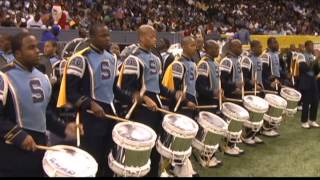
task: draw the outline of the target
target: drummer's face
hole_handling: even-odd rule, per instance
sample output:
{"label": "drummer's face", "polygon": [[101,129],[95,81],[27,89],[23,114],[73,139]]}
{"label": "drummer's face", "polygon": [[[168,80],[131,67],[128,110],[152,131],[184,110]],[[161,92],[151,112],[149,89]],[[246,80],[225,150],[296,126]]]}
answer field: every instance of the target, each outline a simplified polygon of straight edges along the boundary
{"label": "drummer's face", "polygon": [[262,46],[260,42],[259,44],[258,44],[254,47],[252,49],[253,53],[257,56],[260,56],[262,53]]}
{"label": "drummer's face", "polygon": [[93,44],[98,48],[102,50],[102,49],[107,50],[109,50],[110,46],[110,40],[111,42],[110,33],[107,27],[108,26],[103,26],[99,28],[98,28],[95,35],[93,39]]}

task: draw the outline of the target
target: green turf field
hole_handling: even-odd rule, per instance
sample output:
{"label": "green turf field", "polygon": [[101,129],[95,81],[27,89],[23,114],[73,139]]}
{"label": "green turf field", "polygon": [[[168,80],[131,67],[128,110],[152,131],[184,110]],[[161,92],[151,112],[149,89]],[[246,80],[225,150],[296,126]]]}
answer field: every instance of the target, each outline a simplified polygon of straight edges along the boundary
{"label": "green turf field", "polygon": [[202,177],[276,177],[283,176],[287,177],[308,176],[320,176],[320,129],[315,128],[307,129],[301,128],[300,118],[301,112],[298,112],[294,117],[283,122],[282,123],[280,129],[280,136],[273,138],[262,136],[260,136],[266,143],[253,147],[242,144],[238,146],[245,150],[245,154],[239,157],[231,157],[225,154],[222,158],[223,162],[223,166],[216,168],[202,168],[195,160],[193,156],[191,157],[193,161],[194,167]]}

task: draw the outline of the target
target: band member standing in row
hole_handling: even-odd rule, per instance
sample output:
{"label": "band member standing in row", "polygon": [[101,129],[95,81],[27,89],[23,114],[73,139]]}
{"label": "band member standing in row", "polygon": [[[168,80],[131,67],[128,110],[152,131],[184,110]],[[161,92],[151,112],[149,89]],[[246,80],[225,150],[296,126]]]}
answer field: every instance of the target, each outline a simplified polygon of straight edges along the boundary
{"label": "band member standing in row", "polygon": [[[242,75],[242,71],[240,63],[240,60],[242,52],[242,46],[240,41],[238,40],[232,40],[230,43],[229,48],[227,54],[227,56],[221,60],[220,65],[221,77],[221,85],[223,90],[224,88],[224,96],[229,98],[233,98],[241,100],[242,98],[242,93],[243,95],[242,89],[244,85]],[[243,150],[238,147],[237,147],[235,143],[227,142],[225,149],[225,153],[226,153],[230,155],[238,155],[244,152]]]}
{"label": "band member standing in row", "polygon": [[[219,89],[220,78],[219,63],[215,61],[219,54],[219,45],[215,41],[211,40],[207,40],[204,45],[205,53],[204,57],[200,61],[197,66],[197,72],[198,72],[196,84],[196,88],[198,95],[198,101],[199,105],[217,105],[218,108],[214,109],[208,109],[206,110],[212,113],[218,113],[219,107],[219,100],[222,97],[223,91],[222,89]],[[212,157],[209,160],[204,157],[200,157],[199,160],[201,164],[207,164],[206,161],[209,161],[209,167],[213,167],[218,165],[222,162],[216,158],[214,153]]]}
{"label": "band member standing in row", "polygon": [[12,63],[5,66],[0,74],[0,138],[1,136],[0,145],[1,152],[0,155],[1,160],[0,167],[0,176],[8,176],[12,177],[19,176],[27,176],[38,177],[43,176],[42,159],[45,151],[37,150],[37,145],[47,145],[45,132],[47,128],[62,136],[74,137],[76,128],[74,123],[64,124],[62,122],[52,118],[51,114],[47,114],[47,108],[51,95],[51,85],[48,77],[35,68],[40,59],[39,54],[38,41],[34,35],[27,33],[20,33],[12,38],[12,47],[16,60]]}
{"label": "band member standing in row", "polygon": [[301,92],[302,98],[302,110],[301,119],[302,127],[305,128],[315,127],[319,127],[318,123],[316,123],[317,117],[318,106],[319,100],[319,96],[318,85],[316,80],[316,76],[314,72],[314,67],[312,67],[316,64],[315,60],[314,51],[314,46],[312,41],[306,41],[305,44],[305,53],[303,54],[298,54],[297,59],[297,60],[299,64],[299,77],[300,81],[299,86],[299,91]]}
{"label": "band member standing in row", "polygon": [[[137,104],[132,113],[131,118],[150,127],[155,131],[157,135],[160,135],[161,130],[162,114],[156,110],[162,107],[162,105],[159,94],[160,95],[169,99],[179,98],[182,94],[180,91],[170,91],[161,84],[162,71],[160,59],[151,52],[152,48],[156,47],[157,35],[155,30],[152,26],[146,25],[139,26],[138,33],[139,45],[124,61],[119,76],[118,85],[128,96],[132,97],[133,101],[130,105],[126,102],[122,103],[127,104],[130,109],[135,104]],[[159,168],[160,156],[155,147],[153,149],[151,155],[151,169],[148,176],[159,177]],[[142,102],[146,105],[141,104]]]}
{"label": "band member standing in row", "polygon": [[[262,52],[262,46],[260,42],[255,40],[252,40],[250,44],[250,53],[248,57],[244,57],[241,64],[244,78],[246,83],[245,84],[245,90],[252,91],[253,89],[253,92],[256,85],[256,91],[260,91],[263,90],[262,73],[262,62],[260,56]],[[247,144],[252,145],[263,142],[250,127],[244,127],[244,129],[242,133],[242,141]],[[262,92],[258,93],[256,94],[261,96],[264,93]]]}
{"label": "band member standing in row", "polygon": [[[164,76],[163,83],[168,89],[172,89],[176,91],[182,91],[185,95],[185,100],[177,101],[171,103],[169,107],[171,111],[175,111],[180,114],[190,117],[191,119],[195,119],[197,112],[195,108],[197,104],[196,80],[197,72],[197,68],[195,63],[192,58],[196,53],[196,43],[194,37],[189,36],[182,39],[181,45],[183,50],[181,57],[173,62],[167,69]],[[180,167],[176,166],[177,169],[181,168],[181,171],[187,167],[191,164],[189,158]],[[197,173],[190,169],[190,172],[184,172],[190,175],[196,175]],[[182,107],[187,107],[187,109],[183,109]],[[176,170],[176,172],[180,172],[180,170]],[[167,82],[174,82],[171,84]],[[189,168],[192,169],[192,167]]]}
{"label": "band member standing in row", "polygon": [[[65,70],[61,85],[57,107],[62,107],[69,102],[75,107],[80,114],[80,119],[83,123],[84,129],[84,136],[81,137],[81,142],[80,147],[89,153],[95,158],[99,165],[97,176],[111,176],[112,173],[107,164],[106,154],[110,152],[113,143],[112,138],[112,130],[115,124],[115,121],[105,117],[105,114],[117,115],[117,111],[113,104],[115,97],[125,97],[116,86],[117,62],[114,56],[108,51],[110,46],[110,34],[107,26],[102,24],[96,24],[90,28],[89,34],[90,36],[90,46],[73,55],[70,59]],[[93,114],[87,112],[87,110],[91,110]]]}

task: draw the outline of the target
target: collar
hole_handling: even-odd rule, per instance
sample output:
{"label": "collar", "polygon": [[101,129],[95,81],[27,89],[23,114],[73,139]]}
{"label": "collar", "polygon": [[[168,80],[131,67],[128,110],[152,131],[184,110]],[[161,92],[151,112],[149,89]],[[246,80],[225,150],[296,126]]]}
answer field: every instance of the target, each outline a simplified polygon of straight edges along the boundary
{"label": "collar", "polygon": [[99,54],[102,54],[103,52],[103,50],[101,50],[95,46],[91,43],[89,46],[90,48]]}
{"label": "collar", "polygon": [[138,44],[139,49],[144,52],[146,53],[150,53],[150,51],[145,49],[139,45]]}
{"label": "collar", "polygon": [[18,60],[14,60],[13,62],[14,64],[19,66],[20,67],[24,70],[30,72],[34,71],[33,70],[33,67],[31,70],[24,65],[20,62]]}

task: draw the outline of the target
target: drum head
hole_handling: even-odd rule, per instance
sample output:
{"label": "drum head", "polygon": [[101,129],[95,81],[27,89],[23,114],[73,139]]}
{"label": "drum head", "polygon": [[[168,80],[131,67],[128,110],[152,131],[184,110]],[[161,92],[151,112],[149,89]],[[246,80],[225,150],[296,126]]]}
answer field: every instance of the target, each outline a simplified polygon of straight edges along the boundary
{"label": "drum head", "polygon": [[92,156],[86,152],[78,148],[70,146],[61,145],[53,146],[53,148],[57,149],[61,149],[61,151],[47,151],[44,156],[43,161],[43,168],[46,173],[49,177],[94,177],[98,169],[98,164]]}
{"label": "drum head", "polygon": [[247,110],[240,106],[230,102],[227,102],[222,104],[222,113],[226,116],[232,120],[240,121],[244,121],[249,120],[249,114]]}
{"label": "drum head", "polygon": [[136,149],[138,145],[142,148],[146,148],[149,149],[153,147],[155,143],[156,137],[157,137],[154,131],[149,127],[143,124],[134,122],[121,122],[123,123],[119,123],[114,127],[113,132],[113,140],[120,146],[124,147],[128,149]]}
{"label": "drum head", "polygon": [[247,109],[251,111],[264,113],[268,110],[269,106],[268,102],[265,100],[257,96],[249,95],[244,97],[244,105]]}
{"label": "drum head", "polygon": [[172,133],[177,135],[178,134],[183,138],[189,136],[195,137],[199,128],[196,122],[188,117],[183,115],[177,114],[168,114],[164,117],[163,124],[162,122],[163,127],[168,133],[172,134]]}
{"label": "drum head", "polygon": [[271,94],[267,94],[265,95],[265,99],[269,104],[270,105],[276,107],[280,109],[285,109],[287,106],[287,101],[281,97],[277,95]]}
{"label": "drum head", "polygon": [[300,101],[301,97],[301,93],[300,93],[294,89],[292,88],[282,88],[280,94],[283,97],[288,100],[293,101]]}
{"label": "drum head", "polygon": [[206,129],[209,128],[209,131],[211,128],[215,130],[222,131],[227,129],[228,125],[223,119],[216,115],[209,112],[203,111],[199,113],[199,116],[198,121],[201,126]]}

